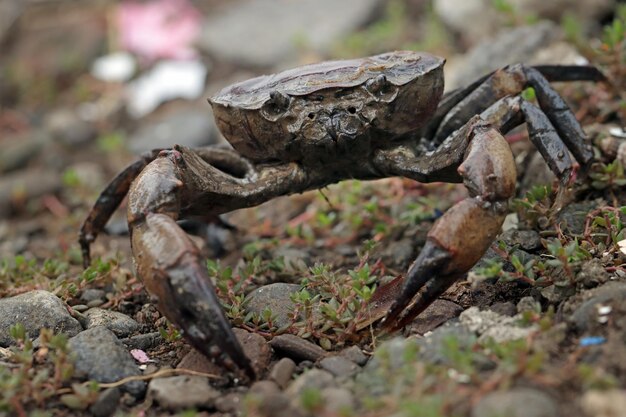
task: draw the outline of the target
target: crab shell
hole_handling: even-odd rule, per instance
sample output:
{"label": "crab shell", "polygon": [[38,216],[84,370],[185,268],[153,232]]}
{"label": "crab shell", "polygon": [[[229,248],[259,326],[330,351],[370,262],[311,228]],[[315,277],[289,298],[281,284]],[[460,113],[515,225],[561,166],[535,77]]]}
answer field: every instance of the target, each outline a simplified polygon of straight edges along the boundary
{"label": "crab shell", "polygon": [[245,157],[257,162],[274,161],[293,161],[311,164],[355,157],[368,153],[372,147],[419,128],[427,121],[437,106],[443,90],[443,59],[426,53],[407,51],[399,51],[361,59],[334,61],[300,67],[272,75],[262,76],[226,87],[209,100],[212,105],[218,128],[235,149]]}

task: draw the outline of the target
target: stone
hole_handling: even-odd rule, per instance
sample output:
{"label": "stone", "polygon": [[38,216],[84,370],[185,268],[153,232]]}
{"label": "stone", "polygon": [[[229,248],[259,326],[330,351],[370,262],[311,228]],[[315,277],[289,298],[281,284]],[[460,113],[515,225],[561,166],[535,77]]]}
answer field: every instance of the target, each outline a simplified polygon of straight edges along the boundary
{"label": "stone", "polygon": [[272,67],[280,63],[295,59],[299,48],[298,44],[304,43],[308,49],[323,53],[328,51],[336,42],[371,20],[382,5],[382,0],[345,0],[338,2],[331,0],[258,0],[253,2],[237,3],[220,14],[210,18],[205,22],[199,45],[204,51],[222,61],[230,61],[243,66]]}
{"label": "stone", "polygon": [[69,314],[66,304],[52,293],[41,290],[36,290],[8,298],[0,299],[0,346],[5,347],[14,344],[9,331],[10,327],[19,323],[24,326],[27,338],[34,339],[38,337],[41,328],[51,329],[55,334],[63,333],[70,337],[74,336],[83,330],[79,322]]}
{"label": "stone", "polygon": [[84,313],[87,318],[87,328],[91,328],[97,326],[103,326],[112,331],[117,337],[125,337],[139,330],[140,325],[132,318],[124,314],[114,311],[102,309],[97,307],[95,308],[91,308]]}
{"label": "stone", "polygon": [[463,309],[461,306],[451,301],[442,299],[438,299],[428,306],[424,312],[417,316],[409,326],[410,333],[424,334],[432,330],[451,319],[455,318],[462,313]]}
{"label": "stone", "polygon": [[[80,333],[69,340],[69,346],[75,357],[75,368],[78,374],[83,374],[88,378],[100,382],[114,382],[126,377],[140,375],[140,371],[131,355],[124,346],[112,332],[103,326],[97,326]],[[122,389],[137,397],[141,397],[145,392],[147,384],[143,381],[131,381],[122,385]]]}
{"label": "stone", "polygon": [[357,373],[359,369],[358,365],[346,358],[341,356],[329,356],[322,359],[319,364],[320,367],[334,375],[336,377],[349,377]]}
{"label": "stone", "polygon": [[214,405],[217,410],[223,413],[232,413],[236,415],[240,415],[243,404],[243,395],[239,393],[233,393],[222,394],[215,400]]}
{"label": "stone", "polygon": [[292,324],[291,316],[293,315],[294,305],[291,299],[292,294],[299,292],[303,286],[298,284],[274,283],[260,287],[248,294],[244,305],[247,313],[255,313],[261,315],[266,308],[270,308],[272,312],[274,324],[279,328]]}
{"label": "stone", "polygon": [[193,148],[219,143],[218,131],[209,108],[194,109],[168,113],[156,120],[152,120],[136,131],[129,139],[129,149],[137,155],[158,148],[169,148],[176,144]]}
{"label": "stone", "polygon": [[242,347],[245,355],[249,358],[257,375],[261,375],[265,373],[269,365],[271,353],[268,343],[261,335],[236,328],[232,329]]}
{"label": "stone", "polygon": [[514,388],[508,391],[498,391],[490,393],[481,398],[477,404],[472,408],[471,417],[503,416],[516,417],[551,417],[559,415],[558,407],[555,401],[548,395],[542,391],[530,388]]}
{"label": "stone", "polygon": [[269,378],[278,384],[279,387],[283,388],[287,387],[292,377],[296,367],[295,363],[292,359],[288,358],[283,358],[276,362],[270,371]]}
{"label": "stone", "polygon": [[104,290],[96,288],[85,288],[81,293],[79,298],[83,303],[87,303],[97,299],[100,300],[104,300],[106,297],[106,293]]}
{"label": "stone", "polygon": [[294,380],[285,391],[291,398],[298,399],[303,392],[308,389],[316,389],[320,390],[324,388],[337,386],[333,376],[330,372],[323,370],[314,368],[303,373]]}
{"label": "stone", "polygon": [[626,301],[626,283],[609,281],[608,283],[589,291],[590,298],[579,305],[570,316],[569,320],[578,332],[585,332],[595,329],[600,319],[601,315],[607,319],[610,314],[600,314],[599,307],[603,306],[608,307],[612,307],[610,311],[614,311],[619,305],[623,305]]}
{"label": "stone", "polygon": [[479,341],[490,339],[497,343],[521,339],[525,338],[538,330],[538,325],[533,325],[526,327],[520,327],[519,324],[521,317],[516,316],[512,317],[504,316],[490,310],[485,310],[481,311],[478,307],[472,307],[460,314],[460,323],[479,335]]}
{"label": "stone", "polygon": [[525,251],[531,251],[539,249],[542,247],[540,234],[533,230],[518,230],[512,229],[502,233],[499,237],[499,239],[504,241],[509,247],[517,246]]}
{"label": "stone", "polygon": [[289,334],[283,334],[275,337],[270,341],[270,345],[276,350],[281,352],[288,356],[297,360],[305,360],[316,361],[326,356],[327,352],[319,346],[297,336]]}
{"label": "stone", "polygon": [[332,414],[343,415],[350,415],[350,412],[354,410],[355,406],[355,400],[351,391],[346,388],[329,387],[321,390],[322,401],[324,410]]}
{"label": "stone", "polygon": [[209,379],[201,376],[183,375],[164,378],[156,378],[151,380],[148,386],[148,397],[157,401],[162,407],[173,411],[191,408],[209,408],[213,407],[215,400],[222,394],[218,391],[209,385]]}
{"label": "stone", "polygon": [[369,359],[369,357],[363,353],[363,351],[357,346],[356,345],[345,348],[339,352],[339,356],[340,355],[350,360],[360,366],[365,365]]}
{"label": "stone", "polygon": [[576,281],[581,283],[587,288],[592,288],[605,283],[609,280],[609,275],[602,263],[600,259],[595,258],[583,263],[582,267],[580,271],[576,276]]}
{"label": "stone", "polygon": [[116,411],[121,395],[120,389],[116,387],[112,387],[104,390],[100,393],[96,402],[89,407],[89,410],[92,415],[96,417],[108,417],[112,415]]}
{"label": "stone", "polygon": [[164,342],[160,332],[152,332],[150,333],[140,334],[126,338],[120,340],[128,347],[134,349],[138,349],[146,351],[155,347]]}

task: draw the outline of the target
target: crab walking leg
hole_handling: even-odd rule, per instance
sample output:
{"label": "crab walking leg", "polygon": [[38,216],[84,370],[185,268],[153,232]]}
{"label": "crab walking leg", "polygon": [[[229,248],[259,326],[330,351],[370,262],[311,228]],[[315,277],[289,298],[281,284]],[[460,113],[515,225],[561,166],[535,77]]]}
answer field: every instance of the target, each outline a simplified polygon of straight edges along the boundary
{"label": "crab walking leg", "polygon": [[[566,103],[550,85],[548,79],[556,81],[564,80],[569,81],[576,80],[599,81],[604,79],[601,73],[593,67],[582,67],[586,70],[574,67],[562,67],[560,72],[553,66],[533,68],[522,64],[516,64],[496,71],[487,78],[452,107],[449,105],[457,100],[462,93],[466,93],[470,88],[465,89],[458,93],[454,93],[444,99],[436,114],[436,120],[440,120],[435,133],[432,124],[426,131],[437,142],[441,142],[453,132],[462,126],[473,116],[481,113],[501,98],[518,94],[528,87],[534,88],[540,106],[561,136],[576,159],[583,165],[587,164],[593,157],[593,153],[587,142],[586,137],[579,123]],[[447,110],[445,117],[441,118],[442,110]],[[541,73],[542,69],[546,76]]]}
{"label": "crab walking leg", "polygon": [[124,198],[127,194],[132,182],[139,174],[151,161],[155,159],[161,150],[157,149],[143,155],[140,159],[131,164],[116,176],[101,193],[82,225],[79,234],[79,243],[81,247],[84,268],[88,267],[90,263],[90,244],[95,240],[106,224],[113,213],[119,206]]}
{"label": "crab walking leg", "polygon": [[469,191],[469,197],[459,202],[445,213],[435,224],[429,233],[425,246],[417,259],[409,269],[399,296],[391,308],[385,319],[384,325],[387,329],[396,330],[407,324],[472,267],[483,255],[500,232],[507,211],[508,201],[514,194],[516,179],[515,162],[508,143],[496,129],[487,125],[483,122],[475,119],[469,133],[469,143],[462,163],[457,169]]}
{"label": "crab walking leg", "polygon": [[129,192],[128,215],[133,255],[138,274],[159,310],[172,322],[182,328],[184,337],[198,350],[209,357],[218,355],[221,351],[234,361],[250,378],[254,378],[255,372],[237,340],[223,311],[198,249],[176,222],[181,208],[183,192],[192,192],[179,174],[179,164],[184,163],[180,151],[166,151],[145,168],[133,183]]}

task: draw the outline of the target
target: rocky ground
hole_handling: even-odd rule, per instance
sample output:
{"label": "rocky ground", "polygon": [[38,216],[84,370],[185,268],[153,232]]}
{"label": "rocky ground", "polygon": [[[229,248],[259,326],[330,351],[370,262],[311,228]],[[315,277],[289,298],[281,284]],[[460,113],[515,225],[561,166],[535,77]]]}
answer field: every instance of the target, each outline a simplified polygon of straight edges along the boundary
{"label": "rocky ground", "polygon": [[[20,1],[0,2],[0,309],[0,415],[13,416],[127,416],[501,416],[626,416],[626,272],[624,268],[625,164],[626,9],[612,0],[585,1],[585,8],[572,1],[466,1],[464,9],[450,1],[400,0],[204,1],[155,1],[151,9],[119,8],[118,2]],[[567,202],[560,211],[553,205],[558,184],[520,129],[508,135],[518,165],[519,190],[498,240],[475,268],[400,333],[384,335],[366,314],[382,291],[393,292],[393,285],[419,253],[432,222],[466,193],[461,186],[450,184],[424,185],[396,178],[374,182],[348,182],[223,216],[235,229],[218,226],[192,227],[228,316],[259,377],[253,382],[194,351],[153,306],[133,271],[124,210],[117,212],[93,247],[94,261],[84,271],[76,234],[89,209],[109,179],[143,151],[176,143],[195,146],[223,143],[205,98],[229,82],[307,62],[364,55],[403,48],[427,50],[447,57],[446,80],[449,89],[468,83],[486,72],[512,62],[575,64],[591,61],[609,77],[609,84],[570,83],[558,86],[593,141],[598,162],[563,194]],[[188,63],[173,80],[162,74],[182,68],[169,65],[181,59]],[[116,61],[99,59],[122,49],[131,53]],[[160,42],[146,44],[134,29]],[[152,22],[161,20],[170,25],[165,32]],[[561,13],[575,3],[576,14]]]}

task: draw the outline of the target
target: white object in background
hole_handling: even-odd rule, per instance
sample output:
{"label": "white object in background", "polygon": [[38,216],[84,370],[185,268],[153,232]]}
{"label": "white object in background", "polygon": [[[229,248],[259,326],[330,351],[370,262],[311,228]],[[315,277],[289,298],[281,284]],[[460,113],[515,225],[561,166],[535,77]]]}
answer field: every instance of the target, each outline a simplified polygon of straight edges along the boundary
{"label": "white object in background", "polygon": [[124,82],[129,80],[134,75],[136,68],[136,63],[134,58],[130,53],[124,52],[116,52],[114,53],[97,58],[93,63],[91,69],[92,76],[103,81],[112,82]]}
{"label": "white object in background", "polygon": [[128,101],[127,106],[129,114],[135,118],[140,118],[150,113],[162,103],[166,101],[179,98],[188,99],[196,99],[204,92],[207,69],[201,61],[163,61],[158,63],[149,71],[128,85]]}

